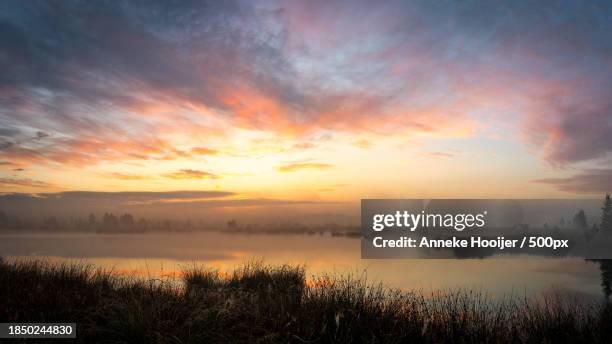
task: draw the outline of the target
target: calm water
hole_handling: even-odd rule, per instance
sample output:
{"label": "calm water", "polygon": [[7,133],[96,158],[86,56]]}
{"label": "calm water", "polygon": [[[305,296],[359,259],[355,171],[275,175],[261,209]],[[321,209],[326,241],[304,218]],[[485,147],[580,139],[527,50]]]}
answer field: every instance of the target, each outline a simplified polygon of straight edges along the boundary
{"label": "calm water", "polygon": [[326,273],[357,274],[370,280],[405,289],[422,289],[426,291],[453,288],[473,288],[495,295],[521,295],[563,291],[584,299],[599,299],[603,298],[599,265],[579,259],[533,259],[527,258],[470,260],[360,260],[360,242],[356,239],[323,235],[304,236],[300,235],[258,235],[230,234],[218,232],[199,232],[193,233],[97,234],[91,233],[63,233],[59,234],[37,233],[0,233],[0,256],[14,259],[27,259],[33,257],[44,257],[54,261],[80,261],[111,269],[121,274],[149,277],[172,276],[183,267],[196,263],[205,264],[223,270],[231,269],[248,260],[262,259],[267,263],[292,263],[305,264],[309,275],[318,275]]}

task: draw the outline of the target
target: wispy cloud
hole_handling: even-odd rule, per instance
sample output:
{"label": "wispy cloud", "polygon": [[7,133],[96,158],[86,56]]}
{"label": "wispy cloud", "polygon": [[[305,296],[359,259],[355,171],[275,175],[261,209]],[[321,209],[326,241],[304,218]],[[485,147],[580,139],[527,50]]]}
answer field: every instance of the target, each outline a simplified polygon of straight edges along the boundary
{"label": "wispy cloud", "polygon": [[456,153],[447,152],[441,151],[433,151],[435,152],[430,152],[424,153],[425,156],[433,158],[451,158],[456,156]]}
{"label": "wispy cloud", "polygon": [[372,145],[371,141],[370,141],[366,139],[360,139],[354,142],[355,147],[356,146],[363,149],[367,149],[371,147]]}
{"label": "wispy cloud", "polygon": [[35,213],[58,212],[64,212],[69,209],[78,213],[87,209],[102,211],[107,211],[111,209],[117,209],[124,212],[127,207],[135,207],[139,206],[146,207],[157,204],[178,204],[194,202],[201,202],[206,200],[231,199],[237,194],[226,191],[215,191],[179,190],[177,191],[156,192],[134,191],[104,192],[86,191],[51,192],[37,193],[8,193],[0,194],[0,207],[11,207],[15,210],[26,211]]}
{"label": "wispy cloud", "polygon": [[218,150],[204,147],[195,147],[190,150],[191,154],[196,155],[216,155],[220,152]]}
{"label": "wispy cloud", "polygon": [[276,206],[299,205],[303,205],[338,204],[335,202],[311,201],[305,200],[287,200],[279,199],[257,198],[246,198],[244,199],[231,199],[209,200],[195,200],[191,201],[169,202],[167,201],[155,203],[161,205],[180,205],[184,206],[195,205],[199,207],[223,207],[227,208],[232,207],[259,207]]}
{"label": "wispy cloud", "polygon": [[292,146],[293,149],[302,150],[310,149],[316,147],[316,145],[312,143],[308,142],[299,142],[301,143],[297,143]]}
{"label": "wispy cloud", "polygon": [[150,179],[153,177],[146,175],[139,174],[123,173],[116,172],[113,172],[109,173],[103,174],[104,177],[113,179],[124,180],[145,180]]}
{"label": "wispy cloud", "polygon": [[288,164],[277,167],[277,171],[284,173],[296,172],[302,170],[323,170],[333,168],[333,165],[324,163],[312,163],[306,162],[308,163],[296,163]]}
{"label": "wispy cloud", "polygon": [[538,183],[549,184],[562,191],[576,193],[600,193],[612,192],[612,169],[587,169],[573,176],[565,178],[548,178],[533,180],[533,182]]}
{"label": "wispy cloud", "polygon": [[339,204],[335,202],[331,202],[304,200],[292,200],[268,198],[252,198],[230,192],[220,191],[179,191],[157,192],[107,192],[73,191],[71,192],[47,193],[10,193],[0,194],[0,206],[4,209],[9,209],[30,214],[64,214],[68,210],[74,215],[82,216],[84,213],[91,212],[95,213],[113,211],[124,212],[128,211],[137,213],[148,212],[154,217],[163,216],[184,216],[189,213],[198,216],[202,216],[202,209],[227,208],[278,207],[282,206]]}
{"label": "wispy cloud", "polygon": [[188,179],[216,179],[221,178],[217,175],[209,172],[197,170],[189,169],[183,169],[179,171],[171,173],[164,174],[163,176],[167,178],[179,180]]}
{"label": "wispy cloud", "polygon": [[26,178],[20,179],[4,178],[0,178],[0,186],[9,188],[14,187],[23,187],[44,188],[48,188],[53,186],[53,184],[43,181]]}
{"label": "wispy cloud", "polygon": [[132,201],[133,200],[146,200],[169,199],[192,199],[215,198],[231,196],[235,195],[235,193],[226,191],[215,191],[207,190],[203,191],[193,190],[179,190],[177,191],[156,192],[142,191],[129,191],[107,192],[83,191],[71,191],[55,193],[40,193],[35,196],[39,198],[60,199],[119,199]]}

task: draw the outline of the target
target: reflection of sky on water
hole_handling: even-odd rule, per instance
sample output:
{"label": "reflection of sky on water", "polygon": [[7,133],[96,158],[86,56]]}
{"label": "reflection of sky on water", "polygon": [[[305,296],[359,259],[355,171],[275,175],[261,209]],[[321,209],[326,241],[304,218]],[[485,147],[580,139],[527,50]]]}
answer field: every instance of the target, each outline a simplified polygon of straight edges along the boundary
{"label": "reflection of sky on water", "polygon": [[451,288],[473,288],[493,295],[510,294],[520,295],[546,292],[553,290],[568,292],[574,295],[599,297],[601,293],[599,265],[579,259],[534,259],[516,258],[512,259],[420,260],[360,260],[360,240],[326,236],[264,235],[227,234],[216,232],[196,233],[99,234],[79,233],[48,234],[44,233],[10,234],[6,233],[0,234],[0,255],[7,257],[49,257],[55,261],[83,261],[107,268],[111,268],[118,273],[148,277],[171,276],[181,269],[194,263],[202,263],[221,270],[231,269],[246,261],[261,259],[270,264],[294,263],[307,265],[308,275],[319,275],[325,273],[351,274],[366,277],[371,281],[380,281],[390,286],[411,289],[433,290]]}

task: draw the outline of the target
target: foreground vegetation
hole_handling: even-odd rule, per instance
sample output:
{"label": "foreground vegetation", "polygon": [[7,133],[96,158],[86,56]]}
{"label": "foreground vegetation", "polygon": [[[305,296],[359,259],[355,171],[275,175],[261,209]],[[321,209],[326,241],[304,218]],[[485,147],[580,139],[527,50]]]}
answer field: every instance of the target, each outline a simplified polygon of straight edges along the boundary
{"label": "foreground vegetation", "polygon": [[320,277],[306,283],[304,268],[299,266],[267,266],[260,263],[249,263],[229,274],[224,274],[202,267],[187,268],[181,282],[128,279],[84,265],[54,265],[39,261],[15,263],[0,260],[0,309],[0,322],[78,322],[78,341],[86,343],[214,343],[221,342],[300,343],[361,342],[378,343],[417,342],[499,343],[512,342],[547,343],[570,342],[609,342],[612,338],[612,308],[606,304],[587,306],[569,302],[560,297],[544,297],[537,299],[514,299],[496,300],[479,293],[467,291],[442,292],[430,294],[397,291],[350,277]]}

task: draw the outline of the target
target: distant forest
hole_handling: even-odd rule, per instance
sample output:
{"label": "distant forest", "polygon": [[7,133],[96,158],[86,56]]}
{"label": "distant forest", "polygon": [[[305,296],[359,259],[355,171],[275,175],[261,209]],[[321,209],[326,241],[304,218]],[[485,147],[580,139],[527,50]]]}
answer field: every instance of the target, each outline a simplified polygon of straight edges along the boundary
{"label": "distant forest", "polygon": [[123,232],[128,233],[154,231],[179,231],[184,232],[204,230],[219,229],[232,233],[266,233],[270,234],[279,233],[297,233],[314,234],[328,232],[335,234],[350,233],[359,233],[361,228],[357,225],[340,225],[333,222],[317,226],[308,226],[294,222],[285,222],[264,224],[250,223],[242,223],[235,219],[228,220],[224,225],[214,225],[204,219],[196,220],[191,219],[179,220],[154,220],[141,217],[137,218],[129,213],[118,215],[107,212],[99,216],[92,213],[84,217],[76,217],[60,218],[56,216],[41,217],[37,220],[31,219],[25,220],[18,216],[8,214],[0,209],[0,230],[11,230],[18,231],[22,230],[67,231],[112,232]]}
{"label": "distant forest", "polygon": [[[92,213],[83,217],[74,217],[60,218],[56,216],[48,216],[37,219],[33,217],[26,220],[16,215],[9,214],[0,209],[0,230],[35,230],[68,231],[126,232],[165,231],[184,231],[220,229],[230,232],[259,233],[304,233],[313,234],[326,232],[337,233],[342,233],[352,236],[360,231],[360,227],[356,225],[342,225],[331,223],[315,226],[309,226],[293,222],[287,222],[268,224],[241,223],[235,219],[230,219],[223,225],[213,225],[203,219],[195,220],[191,219],[177,220],[154,220],[141,217],[137,218],[129,212],[117,215],[108,212],[98,215]],[[606,194],[601,209],[601,217],[589,224],[584,210],[578,210],[569,220],[561,219],[558,224],[542,224],[543,229],[554,230],[570,228],[583,230],[587,236],[591,237],[598,232],[612,233],[612,200],[609,194]],[[519,229],[529,229],[529,225],[514,225]]]}
{"label": "distant forest", "polygon": [[79,217],[59,218],[55,216],[44,217],[37,220],[24,220],[17,216],[11,216],[0,209],[0,229],[11,230],[74,230],[97,231],[112,231],[116,230],[131,231],[164,230],[185,230],[202,229],[207,227],[203,221],[195,222],[191,219],[183,220],[154,220],[142,218],[136,219],[132,214],[126,213],[120,215],[116,215],[112,213],[105,213],[99,217],[92,213],[85,217]]}

